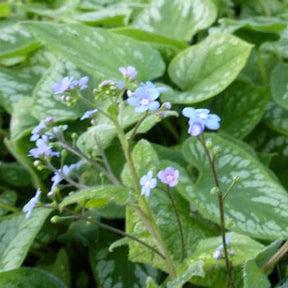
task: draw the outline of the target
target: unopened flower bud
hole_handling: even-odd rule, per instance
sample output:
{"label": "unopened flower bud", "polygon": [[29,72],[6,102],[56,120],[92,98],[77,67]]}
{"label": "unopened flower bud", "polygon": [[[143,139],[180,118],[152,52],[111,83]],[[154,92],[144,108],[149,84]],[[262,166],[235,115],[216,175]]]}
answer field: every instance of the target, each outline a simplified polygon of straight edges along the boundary
{"label": "unopened flower bud", "polygon": [[231,229],[234,225],[234,223],[233,219],[229,218],[226,220],[226,227],[227,229]]}
{"label": "unopened flower bud", "polygon": [[49,123],[53,123],[53,121],[54,121],[52,116],[48,116],[45,118],[45,122],[51,124]]}
{"label": "unopened flower bud", "polygon": [[171,103],[169,102],[165,102],[164,101],[163,106],[166,110],[170,110],[172,107]]}
{"label": "unopened flower bud", "polygon": [[220,251],[217,250],[213,252],[213,258],[219,260],[217,259],[221,259],[222,255]]}
{"label": "unopened flower bud", "polygon": [[211,149],[213,145],[213,143],[211,139],[207,139],[205,143],[206,147],[209,149]]}
{"label": "unopened flower bud", "polygon": [[219,195],[220,191],[221,190],[217,187],[213,187],[210,191],[211,196],[212,195],[217,195],[215,196]]}
{"label": "unopened flower bud", "polygon": [[235,250],[230,250],[229,253],[232,257],[233,256],[235,255]]}
{"label": "unopened flower bud", "polygon": [[212,153],[214,157],[218,155],[221,151],[221,148],[218,146],[217,146],[212,149]]}
{"label": "unopened flower bud", "polygon": [[58,216],[53,216],[50,220],[51,223],[58,223],[60,219],[60,217]]}
{"label": "unopened flower bud", "polygon": [[66,149],[63,149],[61,152],[61,156],[62,158],[66,158],[68,153]]}
{"label": "unopened flower bud", "polygon": [[158,114],[158,115],[160,118],[164,118],[164,116],[165,116],[163,111],[159,111]]}
{"label": "unopened flower bud", "polygon": [[72,133],[71,138],[74,142],[75,141],[78,139],[78,134],[76,133]]}
{"label": "unopened flower bud", "polygon": [[240,182],[241,178],[240,176],[236,176],[234,177],[233,178],[233,183],[235,183],[235,184],[239,182]]}
{"label": "unopened flower bud", "polygon": [[95,119],[93,119],[90,121],[91,125],[95,126],[97,124],[97,120]]}

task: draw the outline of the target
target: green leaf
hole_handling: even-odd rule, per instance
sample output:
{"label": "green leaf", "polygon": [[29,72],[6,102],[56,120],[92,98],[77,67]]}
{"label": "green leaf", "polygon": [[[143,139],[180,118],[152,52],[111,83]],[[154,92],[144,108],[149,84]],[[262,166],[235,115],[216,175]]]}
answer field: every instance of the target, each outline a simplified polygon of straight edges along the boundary
{"label": "green leaf", "polygon": [[240,81],[236,81],[215,99],[215,101],[212,106],[215,107],[214,113],[218,114],[221,118],[221,131],[240,139],[248,135],[255,127],[261,119],[264,113],[269,96],[269,91],[265,88],[253,86],[251,84]]}
{"label": "green leaf", "polygon": [[6,68],[0,67],[0,82],[2,83],[0,87],[0,96],[1,104],[7,111],[11,113],[15,104],[21,99],[25,97],[31,97],[34,89],[37,83],[42,75],[46,70],[49,62],[51,58],[51,54],[47,51],[43,50],[39,50],[31,56],[28,60],[23,66],[15,68]]}
{"label": "green leaf", "polygon": [[8,3],[0,3],[0,16],[1,18],[4,17],[10,16],[11,14],[10,4]]}
{"label": "green leaf", "polygon": [[278,105],[273,101],[271,101],[267,104],[265,113],[263,119],[265,124],[272,129],[285,135],[288,135],[288,110],[287,110],[282,107]]}
{"label": "green leaf", "polygon": [[11,186],[18,187],[28,186],[31,182],[30,176],[26,170],[16,162],[0,162],[0,178],[2,183],[6,183]]}
{"label": "green leaf", "polygon": [[167,288],[180,288],[193,277],[195,276],[204,277],[205,275],[204,271],[203,270],[203,261],[199,261],[194,263],[185,270],[183,274],[182,274],[174,280],[168,282],[167,284]]}
{"label": "green leaf", "polygon": [[288,72],[288,64],[286,63],[278,63],[280,64],[276,65],[272,72],[271,77],[271,82],[270,80],[271,86],[271,95],[275,102],[279,105],[286,109],[288,109],[288,80],[286,76]]}
{"label": "green leaf", "polygon": [[90,187],[86,189],[81,190],[70,195],[64,198],[64,200],[60,203],[59,208],[62,209],[66,206],[71,204],[78,203],[81,201],[87,201],[86,206],[91,208],[97,206],[98,201],[104,201],[106,205],[110,201],[114,201],[120,205],[124,205],[126,201],[129,196],[129,189],[125,187],[118,186],[112,185],[102,185],[100,186]]}
{"label": "green leaf", "polygon": [[[222,191],[225,193],[235,176],[239,176],[241,180],[234,188],[225,201],[225,208],[226,219],[231,218],[234,223],[233,230],[243,232],[261,239],[274,239],[287,237],[288,231],[285,221],[288,202],[288,196],[286,191],[270,175],[265,167],[248,153],[235,143],[211,133],[206,136],[207,140],[212,141],[214,147],[220,147],[221,151],[217,158],[216,165],[219,180]],[[182,169],[178,189],[185,198],[195,204],[200,213],[212,221],[219,223],[219,211],[217,197],[211,195],[209,191],[215,186],[210,166],[206,155],[202,146],[196,137],[185,140],[183,147],[183,154],[185,158],[191,165],[195,165],[199,171],[199,177],[195,184],[191,182],[187,173]]]}
{"label": "green leaf", "polygon": [[183,40],[190,41],[195,34],[199,31],[207,28],[216,20],[217,12],[215,4],[209,0],[187,0],[185,1],[169,0],[164,1],[160,0],[152,1],[134,21],[132,25],[135,27],[151,32],[179,40]]}
{"label": "green leaf", "polygon": [[159,288],[161,287],[156,284],[155,283],[152,279],[153,278],[148,277],[146,283],[146,288]]}
{"label": "green leaf", "polygon": [[102,288],[124,288],[131,287],[140,288],[145,287],[145,283],[148,276],[155,278],[157,277],[158,271],[146,265],[137,263],[133,263],[128,260],[128,250],[125,246],[119,247],[112,252],[109,252],[108,248],[112,241],[116,239],[115,235],[110,232],[105,231],[101,231],[98,240],[90,249],[90,263],[97,282]]}
{"label": "green leaf", "polygon": [[111,32],[127,36],[140,41],[148,43],[154,48],[158,50],[161,54],[165,61],[165,62],[169,63],[175,55],[188,46],[186,42],[180,41],[173,39],[157,34],[139,29],[128,27],[124,27],[126,28],[119,28],[111,30],[110,29]]}
{"label": "green leaf", "polygon": [[0,21],[0,48],[1,46],[0,54],[0,58],[9,57],[15,57],[27,54],[37,49],[40,45],[39,41],[36,40],[32,35],[32,34],[25,29],[18,23],[10,21]]}
{"label": "green leaf", "polygon": [[[28,219],[24,218],[24,214],[15,214],[8,216],[0,218],[0,236],[1,240],[0,247],[0,272],[6,271],[19,268],[22,264],[25,258],[34,239],[38,233],[47,217],[51,213],[51,209],[45,208],[36,208]],[[2,277],[1,275],[0,280],[1,282]]]}
{"label": "green leaf", "polygon": [[249,261],[247,261],[244,265],[243,275],[244,279],[244,288],[256,288],[254,287],[261,288],[267,288],[271,287],[271,285],[269,281],[265,275],[259,268],[253,259]]}
{"label": "green leaf", "polygon": [[[205,278],[201,277],[193,277],[190,282],[200,285],[216,288],[221,288],[226,287],[227,283],[227,274],[225,262],[224,258],[218,259],[214,259],[213,253],[220,244],[222,244],[222,237],[220,236],[218,237],[205,239],[200,242],[194,254],[191,258],[187,260],[187,265],[188,267],[197,261],[203,261],[204,265],[203,269],[205,274]],[[233,267],[233,277],[236,281],[237,276],[242,269],[243,263],[247,261],[248,258],[254,259],[259,252],[265,247],[258,242],[246,236],[234,233],[233,233],[230,244],[228,246],[228,250],[232,249],[235,251],[235,255],[229,258]],[[256,288],[257,286],[253,286]]]}
{"label": "green leaf", "polygon": [[[55,53],[74,63],[88,73],[98,78],[121,80],[122,76],[117,69],[122,66],[135,66],[138,72],[137,79],[141,81],[151,80],[162,75],[164,71],[164,64],[159,52],[152,48],[148,45],[124,36],[114,34],[102,29],[88,27],[83,25],[75,24],[62,24],[35,23],[31,22],[23,25],[28,29],[35,34],[36,37],[43,41],[45,45]],[[61,43],[57,40],[61,38]]]}
{"label": "green leaf", "polygon": [[[136,172],[138,176],[139,180],[144,175],[146,175],[149,170],[152,170],[156,168],[158,164],[158,161],[157,156],[150,143],[147,140],[141,139],[135,146],[132,153],[132,159],[134,163]],[[124,184],[128,186],[129,187],[133,187],[134,185],[133,178],[130,170],[127,163],[126,163],[123,170],[121,174],[121,178]]]}
{"label": "green leaf", "polygon": [[61,281],[57,278],[51,274],[42,270],[37,269],[33,268],[20,268],[22,269],[11,270],[13,271],[4,272],[0,273],[0,287],[7,287],[20,288],[24,287],[35,288],[67,288],[67,286]]}
{"label": "green leaf", "polygon": [[[178,54],[172,61],[169,66],[169,75],[173,82],[179,86],[184,92],[176,96],[176,101],[172,95],[171,100],[172,102],[182,104],[200,102],[216,95],[225,89],[237,76],[244,66],[248,57],[252,46],[236,37],[226,34],[217,34],[206,37],[206,39],[198,44],[191,47]],[[170,101],[166,96],[165,101]]]}
{"label": "green leaf", "polygon": [[126,5],[117,5],[113,6],[110,6],[106,8],[97,11],[82,13],[77,14],[73,15],[73,20],[74,19],[78,22],[86,23],[87,24],[108,27],[117,27],[126,26],[128,23],[132,10]]}
{"label": "green leaf", "polygon": [[25,136],[30,135],[31,131],[31,127],[33,127],[39,124],[39,121],[34,117],[33,117],[32,113],[35,106],[33,105],[34,103],[32,98],[24,97],[23,96],[14,106],[14,111],[11,118],[10,129],[10,136],[12,141],[15,141],[20,139]]}
{"label": "green leaf", "polygon": [[2,208],[3,206],[1,204],[2,203],[14,206],[17,200],[17,193],[11,190],[6,190],[0,194],[0,212],[0,216],[7,214],[8,212],[9,211],[4,208]]}

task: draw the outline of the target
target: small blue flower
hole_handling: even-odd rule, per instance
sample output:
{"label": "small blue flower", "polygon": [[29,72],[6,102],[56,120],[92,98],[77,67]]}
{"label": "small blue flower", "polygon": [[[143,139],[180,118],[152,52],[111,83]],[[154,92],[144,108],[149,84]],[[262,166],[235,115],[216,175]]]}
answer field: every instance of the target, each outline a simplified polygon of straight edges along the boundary
{"label": "small blue flower", "polygon": [[164,170],[161,170],[157,175],[161,182],[168,185],[169,187],[173,187],[177,186],[178,182],[179,175],[179,171],[172,167],[168,167]]}
{"label": "small blue flower", "polygon": [[131,95],[130,96],[127,100],[128,105],[132,106],[136,106],[135,111],[135,112],[140,113],[142,113],[148,110],[151,111],[155,111],[159,109],[160,105],[160,103],[156,100],[160,95],[160,93],[167,90],[166,88],[162,87],[158,88],[151,82],[147,82],[145,83],[141,83],[141,86],[136,89],[135,92],[129,92],[127,96]]}
{"label": "small blue flower", "polygon": [[68,176],[73,170],[78,168],[81,165],[78,163],[74,163],[76,164],[71,164],[70,166],[66,165],[63,165],[62,169],[57,169],[59,170],[55,171],[53,176],[51,179],[51,180],[53,183],[51,187],[50,192],[46,195],[50,197],[54,194],[54,192],[58,185],[63,179],[63,175]]}
{"label": "small blue flower", "polygon": [[41,190],[39,189],[38,188],[35,195],[32,199],[31,197],[30,201],[23,207],[22,211],[26,213],[25,219],[29,218],[33,210],[39,202],[40,194],[41,194]]}
{"label": "small blue flower", "polygon": [[205,127],[212,130],[218,130],[220,126],[219,121],[220,123],[221,119],[218,115],[214,114],[209,114],[211,110],[207,109],[195,109],[191,107],[187,107],[183,109],[182,113],[184,116],[189,118],[189,123],[188,121],[189,126],[188,133],[192,135],[193,136],[198,136],[204,131]]}
{"label": "small blue flower", "polygon": [[39,124],[37,125],[39,126],[34,127],[34,128],[31,133],[32,135],[30,139],[31,141],[35,141],[41,137],[44,133],[47,128],[46,122],[44,118],[43,120],[41,120]]}
{"label": "small blue flower", "polygon": [[[222,256],[221,251],[223,248],[223,243],[221,243],[215,250],[213,254],[213,258],[218,259],[220,259]],[[226,235],[225,239],[226,245],[229,245],[231,241],[233,234],[233,232],[232,232],[228,235]],[[234,251],[234,255],[235,253],[235,251],[233,250],[231,251]]]}
{"label": "small blue flower", "polygon": [[60,152],[54,152],[53,153],[52,148],[48,143],[48,139],[45,137],[41,137],[43,138],[39,138],[36,142],[36,148],[31,149],[29,152],[28,156],[31,156],[37,159],[42,157],[55,156],[59,157],[60,156]]}
{"label": "small blue flower", "polygon": [[89,80],[89,77],[87,76],[82,77],[80,80],[76,80],[72,82],[71,89],[73,89],[77,87],[79,87],[81,91],[82,90],[83,90],[87,88],[88,86],[87,84]]}
{"label": "small blue flower", "polygon": [[146,195],[144,196],[149,197],[150,195],[150,191],[156,187],[157,183],[157,179],[155,178],[153,178],[153,172],[151,169],[146,175],[142,176],[140,180],[141,190],[141,195]]}
{"label": "small blue flower", "polygon": [[126,67],[128,68],[123,67],[119,67],[119,71],[123,76],[123,77],[131,80],[135,80],[137,73],[138,73],[135,67],[131,66]]}
{"label": "small blue flower", "polygon": [[95,110],[90,110],[85,112],[80,119],[80,120],[84,120],[85,119],[90,118],[95,114],[97,113],[98,109],[93,109]]}
{"label": "small blue flower", "polygon": [[61,94],[67,91],[68,90],[73,89],[73,85],[75,85],[73,81],[73,77],[66,76],[59,82],[55,84],[54,83],[53,90],[55,94]]}

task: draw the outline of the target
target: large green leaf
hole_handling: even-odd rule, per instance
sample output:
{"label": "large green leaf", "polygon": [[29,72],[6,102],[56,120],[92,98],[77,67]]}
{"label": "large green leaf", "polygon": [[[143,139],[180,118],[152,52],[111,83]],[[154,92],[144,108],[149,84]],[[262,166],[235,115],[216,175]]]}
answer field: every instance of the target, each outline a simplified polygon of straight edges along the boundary
{"label": "large green leaf", "polygon": [[264,113],[266,105],[268,101],[269,91],[266,89],[261,87],[257,87],[245,82],[236,81],[228,87],[216,100],[213,104],[213,113],[218,114],[221,118],[221,130],[237,138],[243,138],[251,132],[261,119]]}
{"label": "large green leaf", "polygon": [[273,70],[271,76],[271,95],[273,99],[274,99],[276,103],[286,109],[288,109],[288,80],[287,76],[288,70],[288,64],[286,63],[279,63]]}
{"label": "large green leaf", "polygon": [[[235,222],[234,230],[244,232],[257,238],[268,239],[274,239],[288,236],[288,230],[285,221],[287,215],[288,195],[281,185],[272,178],[265,167],[248,153],[235,143],[214,134],[208,134],[206,138],[213,142],[213,146],[220,147],[221,152],[217,159],[216,164],[218,174],[221,188],[225,193],[235,176],[239,176],[241,180],[229,195],[225,201],[225,213],[227,218],[231,218]],[[219,223],[219,211],[217,197],[210,194],[211,188],[215,186],[210,166],[206,155],[202,146],[196,137],[191,137],[184,142],[183,149],[184,156],[189,163],[196,166],[199,171],[199,177],[196,183],[192,183],[187,174],[183,169],[178,189],[185,198],[194,203],[201,213],[211,220]]]}
{"label": "large green leaf", "polygon": [[[24,25],[28,30],[34,33],[37,38],[45,43],[49,49],[70,61],[74,63],[85,71],[97,78],[121,79],[121,75],[117,69],[121,66],[126,66],[130,65],[136,67],[138,72],[137,79],[144,81],[153,79],[162,75],[164,71],[164,64],[159,52],[152,48],[148,45],[124,36],[114,34],[102,29],[88,27],[83,25],[75,24],[61,24],[35,23],[31,22]],[[57,41],[61,38],[61,42]]]}
{"label": "large green leaf", "polygon": [[[200,242],[192,258],[187,260],[188,267],[197,261],[202,260],[204,263],[203,269],[205,274],[205,278],[195,277],[191,278],[191,282],[213,288],[221,288],[226,287],[227,281],[227,274],[225,262],[223,255],[223,251],[221,251],[222,257],[221,259],[216,259],[213,257],[213,253],[220,244],[222,244],[222,237],[220,236],[218,237],[205,239]],[[227,247],[228,251],[233,250],[235,253],[235,255],[229,258],[233,267],[233,274],[235,282],[237,282],[237,275],[242,269],[242,265],[248,259],[254,259],[259,252],[265,247],[258,242],[246,236],[234,233],[232,234],[231,241]],[[242,287],[240,284],[235,287]],[[253,286],[256,288],[257,286]]]}
{"label": "large green leaf", "polygon": [[0,67],[0,80],[1,84],[0,89],[0,96],[1,104],[7,111],[11,113],[15,104],[23,97],[31,97],[34,89],[37,83],[42,75],[46,70],[50,63],[49,62],[53,56],[47,51],[43,50],[39,50],[30,57],[27,62],[20,67],[7,69],[9,68]]}
{"label": "large green leaf", "polygon": [[270,288],[271,286],[270,282],[264,274],[253,260],[248,260],[244,265],[243,273],[244,279],[244,288],[256,288],[254,287],[261,288]]}
{"label": "large green leaf", "polygon": [[0,58],[9,57],[14,57],[28,54],[30,52],[38,48],[40,44],[32,35],[32,34],[25,29],[18,23],[10,21],[1,21],[0,24]]}
{"label": "large green leaf", "polygon": [[286,135],[288,135],[288,110],[287,110],[282,107],[278,105],[273,101],[270,101],[266,107],[266,110],[263,118],[266,125],[272,129]]}
{"label": "large green leaf", "polygon": [[0,273],[0,286],[3,287],[20,288],[24,287],[35,288],[68,288],[65,284],[57,278],[51,274],[42,270],[37,269],[33,268],[22,268],[6,272]]}
{"label": "large green leaf", "polygon": [[[177,96],[177,103],[192,103],[199,102],[212,97],[224,90],[237,76],[244,66],[249,55],[252,46],[236,37],[226,34],[216,34],[207,37],[206,39],[198,44],[191,47],[178,54],[172,61],[169,66],[169,74],[172,81],[178,85],[184,92]],[[172,94],[171,101],[175,102],[174,98]]]}
{"label": "large green leaf", "polygon": [[88,188],[72,194],[64,198],[64,199],[60,204],[60,209],[68,205],[75,203],[79,203],[87,200],[86,207],[97,207],[99,202],[107,204],[110,201],[114,201],[118,204],[123,205],[129,196],[129,189],[124,187],[113,185],[102,185]]}
{"label": "large green leaf", "polygon": [[97,240],[90,249],[90,259],[91,267],[97,282],[102,288],[126,288],[131,287],[140,288],[145,287],[146,280],[148,276],[155,278],[157,277],[158,271],[147,265],[137,263],[133,263],[128,260],[128,249],[124,246],[115,248],[114,252],[109,252],[108,248],[111,243],[117,239],[111,232],[101,231]]}
{"label": "large green leaf", "polygon": [[151,1],[149,6],[134,20],[133,26],[151,32],[179,40],[184,40],[188,41],[192,39],[193,35],[200,30],[208,28],[216,19],[217,13],[215,4],[209,0],[185,0],[181,1],[173,0],[168,0],[164,1],[160,0]]}
{"label": "large green leaf", "polygon": [[11,205],[11,206],[15,205],[15,204],[17,200],[17,193],[11,190],[5,190],[2,188],[4,190],[0,195],[0,203],[1,201],[0,208],[0,216],[4,215],[8,213],[8,209],[7,211],[3,206],[2,203],[5,204]]}
{"label": "large green leaf", "polygon": [[26,219],[23,214],[15,214],[0,219],[0,236],[1,240],[0,247],[0,272],[6,271],[19,268],[23,262],[25,258],[34,239],[41,228],[44,222],[50,213],[52,209],[44,208],[38,208],[33,211],[30,218]]}
{"label": "large green leaf", "polygon": [[137,40],[149,43],[152,47],[158,50],[167,63],[169,63],[176,54],[180,52],[180,50],[187,48],[187,43],[182,41],[178,41],[161,35],[146,31],[139,29],[128,27],[124,27],[126,28],[121,28],[113,29],[112,32],[115,33],[127,36]]}

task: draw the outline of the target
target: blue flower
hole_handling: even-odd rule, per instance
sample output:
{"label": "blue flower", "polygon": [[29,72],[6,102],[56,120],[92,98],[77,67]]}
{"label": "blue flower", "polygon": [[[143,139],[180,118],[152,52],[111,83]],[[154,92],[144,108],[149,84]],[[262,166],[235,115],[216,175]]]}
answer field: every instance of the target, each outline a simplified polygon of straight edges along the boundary
{"label": "blue flower", "polygon": [[178,182],[179,175],[179,171],[172,167],[168,167],[164,170],[161,170],[157,175],[161,182],[168,185],[168,186],[173,187],[177,186]]}
{"label": "blue flower", "polygon": [[[221,251],[223,248],[223,243],[221,243],[215,250],[213,253],[213,258],[218,259],[220,259],[222,256]],[[225,239],[226,245],[229,245],[231,241],[233,234],[233,232],[232,232],[228,235],[226,235]],[[235,255],[235,251],[234,250],[230,250],[234,252]]]}
{"label": "blue flower", "polygon": [[60,182],[63,180],[63,175],[65,176],[69,176],[69,175],[73,170],[78,168],[81,165],[78,163],[74,164],[69,165],[71,166],[65,165],[63,165],[63,167],[54,172],[54,174],[51,180],[53,183],[51,187],[50,192],[46,195],[49,196],[49,197],[53,195],[55,190]]}
{"label": "blue flower", "polygon": [[31,141],[35,141],[41,137],[44,133],[47,128],[46,122],[44,118],[43,120],[41,120],[39,124],[37,125],[39,126],[34,127],[34,128],[31,133],[32,135],[30,139]]}
{"label": "blue flower", "polygon": [[157,179],[155,178],[153,178],[153,172],[151,169],[146,175],[142,176],[140,180],[141,190],[141,195],[146,195],[144,196],[149,197],[150,195],[150,190],[155,188],[157,184]]}
{"label": "blue flower", "polygon": [[119,67],[119,71],[123,76],[123,77],[131,80],[135,80],[137,73],[138,73],[135,67],[131,66],[126,67],[128,68],[123,67]]}
{"label": "blue flower", "polygon": [[45,137],[41,137],[43,138],[39,138],[36,142],[36,148],[31,149],[29,152],[28,156],[31,156],[37,159],[37,158],[51,156],[55,156],[59,157],[60,156],[60,152],[54,152],[53,153],[52,148],[48,143],[48,139]]}
{"label": "blue flower", "polygon": [[73,85],[75,85],[73,81],[73,77],[66,76],[59,82],[55,84],[54,83],[53,90],[55,94],[61,94],[67,91],[68,90],[73,89]]}
{"label": "blue flower", "polygon": [[130,96],[127,100],[128,105],[132,106],[136,106],[135,111],[135,112],[140,113],[144,112],[148,110],[151,111],[155,111],[159,109],[160,105],[160,103],[156,100],[160,95],[161,91],[166,91],[167,89],[163,87],[158,88],[151,82],[147,82],[145,83],[141,83],[141,86],[136,89],[135,92],[129,92],[127,96],[131,95]]}
{"label": "blue flower", "polygon": [[97,109],[93,109],[95,110],[90,110],[85,112],[80,119],[81,120],[88,119],[86,118],[90,118],[99,110]]}
{"label": "blue flower", "polygon": [[40,194],[41,194],[41,190],[39,189],[38,188],[35,195],[32,199],[31,197],[30,201],[23,207],[22,211],[26,213],[25,219],[29,218],[33,210],[39,202]]}
{"label": "blue flower", "polygon": [[87,76],[82,77],[80,80],[76,80],[72,82],[71,89],[73,89],[77,87],[79,87],[81,91],[82,90],[83,90],[87,88],[88,86],[87,84],[89,80],[89,77]]}
{"label": "blue flower", "polygon": [[204,131],[205,127],[212,130],[216,130],[219,129],[220,125],[219,123],[221,120],[219,116],[215,114],[209,114],[211,110],[207,109],[195,109],[191,107],[187,107],[183,109],[182,113],[184,116],[189,118],[189,123],[188,121],[189,126],[188,133],[192,135],[193,136],[199,136]]}

